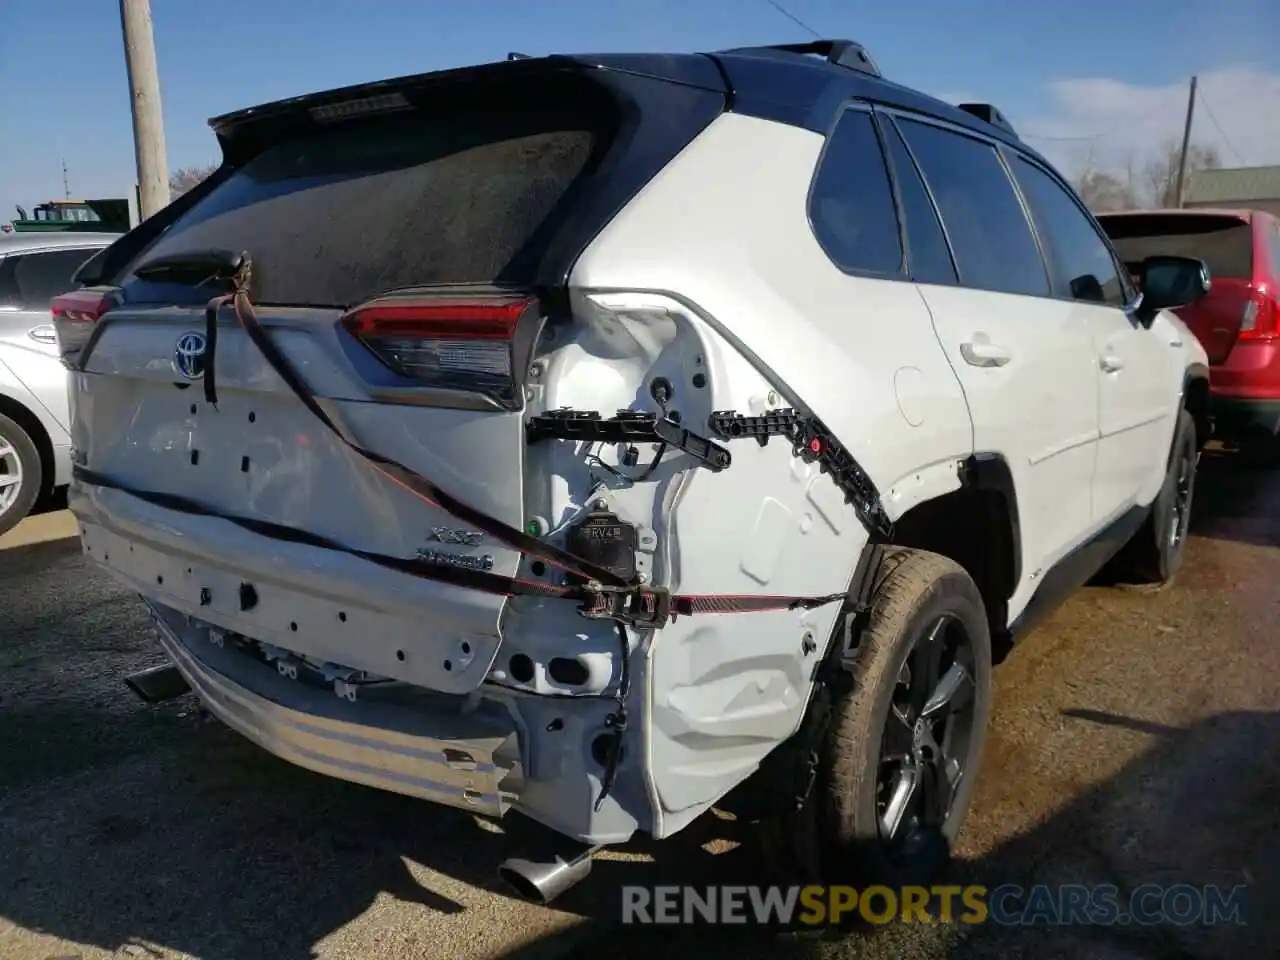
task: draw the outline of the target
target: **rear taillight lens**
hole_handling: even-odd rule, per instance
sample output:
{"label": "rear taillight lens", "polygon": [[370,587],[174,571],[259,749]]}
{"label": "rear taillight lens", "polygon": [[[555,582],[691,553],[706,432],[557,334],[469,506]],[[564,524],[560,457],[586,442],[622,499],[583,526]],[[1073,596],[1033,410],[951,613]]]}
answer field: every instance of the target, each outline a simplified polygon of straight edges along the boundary
{"label": "rear taillight lens", "polygon": [[1267,291],[1254,291],[1245,306],[1238,334],[1240,339],[1253,340],[1271,340],[1277,338],[1278,315],[1280,311],[1277,307],[1275,296]]}
{"label": "rear taillight lens", "polygon": [[480,396],[505,409],[519,409],[523,401],[517,353],[522,318],[535,309],[536,300],[525,295],[482,299],[390,298],[374,301],[353,310],[343,320],[344,327],[391,370],[410,385],[458,395]]}
{"label": "rear taillight lens", "polygon": [[78,356],[90,337],[97,323],[104,315],[118,304],[118,287],[91,287],[71,291],[55,297],[50,304],[61,357],[64,363],[71,364]]}

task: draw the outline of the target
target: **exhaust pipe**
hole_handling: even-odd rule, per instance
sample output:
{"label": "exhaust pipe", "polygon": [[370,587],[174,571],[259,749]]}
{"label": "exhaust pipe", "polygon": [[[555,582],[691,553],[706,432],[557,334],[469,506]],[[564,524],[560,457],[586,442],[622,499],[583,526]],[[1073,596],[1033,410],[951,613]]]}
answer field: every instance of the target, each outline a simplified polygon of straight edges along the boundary
{"label": "exhaust pipe", "polygon": [[549,861],[537,861],[519,858],[511,858],[502,863],[498,870],[499,876],[523,898],[541,905],[546,905],[582,880],[590,873],[593,857],[603,846],[595,846],[587,849],[568,860],[558,855]]}
{"label": "exhaust pipe", "polygon": [[125,677],[125,684],[144,702],[154,704],[177,698],[189,692],[191,688],[176,667],[171,664],[163,664]]}

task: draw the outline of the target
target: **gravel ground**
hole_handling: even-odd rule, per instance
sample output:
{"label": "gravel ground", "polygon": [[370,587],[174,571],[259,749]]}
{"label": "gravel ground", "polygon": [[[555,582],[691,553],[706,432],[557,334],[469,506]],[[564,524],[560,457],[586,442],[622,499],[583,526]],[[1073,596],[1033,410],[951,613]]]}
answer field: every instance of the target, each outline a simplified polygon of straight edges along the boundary
{"label": "gravel ground", "polygon": [[836,936],[623,929],[614,925],[621,883],[744,883],[757,868],[734,823],[710,818],[663,845],[636,846],[599,862],[591,880],[546,910],[509,898],[493,878],[497,863],[538,838],[514,819],[500,833],[466,815],[318,777],[275,760],[204,717],[187,698],[155,707],[136,702],[119,681],[124,674],[159,662],[141,606],[80,558],[74,539],[0,548],[0,960],[68,960],[121,956],[231,960],[320,958],[649,957],[662,950],[708,958],[768,956],[797,960],[909,957],[1207,958],[1274,955],[1280,926],[1280,474],[1243,471],[1227,458],[1206,457],[1188,563],[1176,587],[1157,593],[1089,587],[1024,643],[996,673],[996,710],[974,810],[961,842],[954,878],[994,885],[1067,882],[1249,884],[1248,926],[1043,929],[902,925]]}

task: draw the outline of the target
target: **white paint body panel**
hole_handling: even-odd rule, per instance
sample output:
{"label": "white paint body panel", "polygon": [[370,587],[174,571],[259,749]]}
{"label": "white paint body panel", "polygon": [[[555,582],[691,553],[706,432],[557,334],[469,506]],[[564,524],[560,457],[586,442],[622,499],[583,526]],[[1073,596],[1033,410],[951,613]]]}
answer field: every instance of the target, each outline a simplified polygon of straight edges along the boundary
{"label": "white paint body panel", "polygon": [[[824,138],[812,133],[737,115],[724,115],[668,166],[589,248],[570,277],[573,286],[588,290],[673,291],[696,308],[710,366],[713,401],[697,401],[698,423],[714,408],[756,412],[771,383],[788,405],[802,404],[825,422],[878,485],[890,517],[959,486],[956,464],[972,452],[973,433],[962,391],[935,337],[929,312],[914,285],[845,275],[823,253],[807,221],[805,196]],[[810,661],[798,656],[807,633],[824,649],[839,611],[829,607],[808,613],[701,617],[678,621],[661,632],[650,654],[648,750],[664,835],[688,822],[753,770],[768,751],[797,728],[808,700]],[[813,595],[846,590],[867,536],[828,478],[794,460],[777,440],[762,450],[750,442],[733,444],[734,466],[720,476],[694,470],[672,516],[679,546],[678,592]]]}
{"label": "white paint body panel", "polygon": [[[728,113],[714,121],[692,146],[674,160],[597,239],[578,263],[571,282],[581,288],[674,291],[699,307],[714,326],[783,388],[796,394],[826,423],[884,492],[925,468],[953,462],[972,452],[972,430],[962,394],[931,329],[930,316],[914,285],[846,275],[831,263],[817,242],[806,217],[806,199],[811,175],[824,141],[815,133]],[[914,427],[900,410],[894,383],[902,384],[917,423]],[[912,505],[904,492],[890,512],[894,517]]]}
{"label": "white paint body panel", "polygon": [[[926,286],[920,288],[930,307],[939,336],[964,389],[973,418],[975,449],[1003,456],[1009,465],[1018,499],[1023,578],[1010,601],[1010,616],[1016,616],[1036,589],[1041,573],[1089,536],[1093,529],[1092,486],[1098,434],[1097,371],[1090,329],[1077,314],[1076,305],[1058,301],[950,287]],[[1009,359],[1003,366],[977,367],[964,360],[961,347],[981,341],[1001,350]]]}

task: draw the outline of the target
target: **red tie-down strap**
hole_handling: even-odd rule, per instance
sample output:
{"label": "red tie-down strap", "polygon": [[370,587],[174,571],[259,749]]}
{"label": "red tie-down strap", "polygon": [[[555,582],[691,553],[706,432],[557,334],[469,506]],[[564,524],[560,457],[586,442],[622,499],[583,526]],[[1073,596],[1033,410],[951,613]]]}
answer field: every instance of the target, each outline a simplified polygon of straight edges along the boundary
{"label": "red tie-down strap", "polygon": [[660,589],[627,584],[616,574],[477,510],[404,465],[364,447],[329,417],[308,387],[260,324],[249,296],[251,259],[244,253],[233,281],[234,293],[211,299],[207,315],[212,326],[220,309],[229,302],[241,327],[291,391],[330,432],[383,476],[426,503],[472,525],[521,552],[564,571],[583,583],[563,586],[469,570],[423,560],[393,561],[398,568],[424,578],[511,596],[533,595],[577,600],[584,616],[662,627],[672,616],[712,613],[740,613],[787,609],[812,609],[845,599],[845,593],[810,597],[741,595],[671,595]]}
{"label": "red tie-down strap", "polygon": [[221,519],[268,538],[347,554],[402,573],[463,588],[504,596],[528,596],[576,601],[583,616],[594,619],[607,619],[639,627],[661,627],[677,616],[704,613],[734,613],[787,609],[810,609],[845,599],[845,594],[811,597],[744,595],[673,595],[664,589],[633,585],[606,585],[596,581],[562,584],[508,576],[421,559],[396,557],[348,546],[319,535],[256,518],[244,517],[212,509],[198,501],[172,493],[144,490],[123,484],[109,476],[75,464],[72,475],[81,484],[119,490],[144,501],[177,512]]}
{"label": "red tie-down strap", "polygon": [[233,272],[219,277],[231,283],[233,291],[213,297],[206,306],[205,398],[211,405],[217,403],[216,356],[218,318],[223,308],[230,305],[240,326],[298,400],[340,441],[385,478],[426,503],[464,521],[500,541],[569,575],[556,583],[505,576],[424,559],[393,557],[353,548],[316,535],[257,519],[227,514],[180,495],[134,488],[88,468],[76,466],[72,473],[80,483],[120,490],[162,507],[186,513],[220,518],[273,539],[302,543],[355,556],[413,576],[497,595],[542,597],[576,601],[583,616],[637,626],[660,627],[676,616],[718,613],[743,613],[789,609],[810,609],[845,600],[845,593],[805,597],[749,595],[674,595],[663,589],[628,583],[613,572],[485,514],[404,465],[366,448],[333,420],[260,323],[249,296],[251,260],[242,253]]}
{"label": "red tie-down strap", "polygon": [[[383,476],[429,505],[442,510],[526,554],[569,574],[558,584],[512,577],[417,558],[408,559],[359,550],[323,537],[254,518],[240,517],[216,511],[194,500],[173,494],[135,489],[79,465],[72,472],[80,483],[116,489],[169,509],[223,519],[265,536],[357,556],[382,566],[425,579],[499,595],[556,598],[579,602],[579,612],[588,618],[612,620],[618,634],[621,658],[615,708],[605,721],[612,734],[610,753],[594,808],[598,811],[613,789],[628,723],[627,703],[630,685],[630,650],[625,627],[660,628],[676,616],[715,613],[744,613],[790,609],[812,609],[851,599],[847,593],[803,597],[752,595],[673,595],[664,589],[627,583],[615,573],[532,536],[470,506],[406,466],[365,448],[333,421],[261,325],[248,295],[252,262],[245,253],[232,275],[221,277],[233,283],[233,292],[212,298],[206,308],[207,337],[204,392],[207,402],[216,405],[216,332],[219,312],[229,304],[247,335],[300,402],[344,444]],[[882,540],[878,525],[872,524],[872,540]],[[873,551],[864,551],[860,568]]]}

